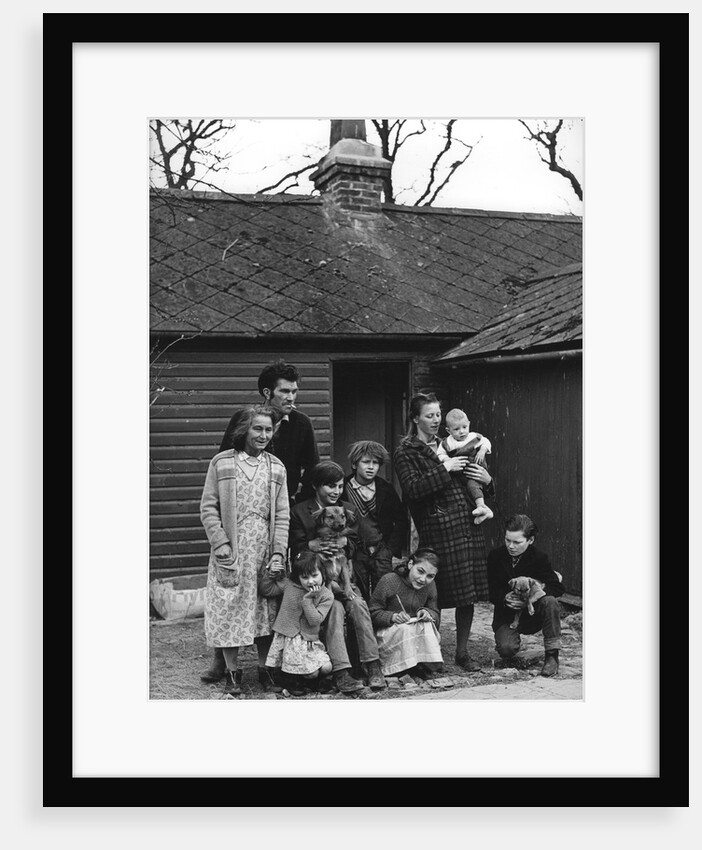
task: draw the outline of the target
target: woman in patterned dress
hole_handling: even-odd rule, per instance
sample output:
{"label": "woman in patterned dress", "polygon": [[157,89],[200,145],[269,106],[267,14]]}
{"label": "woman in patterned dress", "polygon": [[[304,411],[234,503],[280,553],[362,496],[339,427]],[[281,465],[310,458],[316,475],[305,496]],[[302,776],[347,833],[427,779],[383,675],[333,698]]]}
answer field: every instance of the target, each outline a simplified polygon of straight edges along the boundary
{"label": "woman in patterned dress", "polygon": [[256,643],[259,681],[268,690],[279,690],[265,665],[278,603],[258,595],[258,582],[263,571],[284,572],[290,516],[285,466],[266,450],[280,417],[275,410],[258,405],[236,412],[232,432],[232,449],[218,453],[210,462],[201,501],[201,519],[211,546],[205,606],[205,633],[208,646],[222,648],[227,669],[225,692],[234,695],[241,693],[241,676],[237,666],[239,648]]}
{"label": "woman in patterned dress", "polygon": [[468,671],[480,670],[479,665],[468,656],[468,640],[472,624],[475,601],[488,601],[487,554],[482,526],[475,524],[467,492],[459,476],[464,474],[480,482],[487,496],[495,495],[492,479],[485,467],[472,463],[464,456],[450,458],[441,447],[437,435],[441,420],[441,406],[434,394],[420,394],[411,399],[409,414],[409,430],[394,454],[395,468],[403,493],[419,535],[419,546],[431,548],[438,554],[441,567],[436,579],[439,608],[455,608],[457,644],[455,662]]}

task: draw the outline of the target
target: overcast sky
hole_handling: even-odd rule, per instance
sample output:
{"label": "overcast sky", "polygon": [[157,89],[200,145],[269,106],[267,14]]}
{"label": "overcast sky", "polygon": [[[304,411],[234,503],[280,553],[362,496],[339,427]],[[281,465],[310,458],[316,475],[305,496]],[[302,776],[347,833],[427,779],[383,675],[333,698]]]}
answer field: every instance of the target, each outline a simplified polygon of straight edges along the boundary
{"label": "overcast sky", "polygon": [[[583,207],[565,178],[551,172],[539,157],[536,144],[526,138],[526,131],[516,118],[495,119],[459,119],[454,126],[454,137],[474,147],[469,159],[460,167],[435,201],[433,206],[583,215]],[[237,119],[236,129],[227,138],[226,151],[232,154],[228,170],[210,178],[222,191],[253,193],[276,182],[287,171],[305,164],[303,154],[312,155],[316,161],[329,148],[329,120],[313,119]],[[404,146],[393,171],[397,203],[411,203],[416,196],[402,190],[427,173],[429,165],[445,142],[435,134],[427,134],[412,137]],[[583,120],[568,118],[560,135],[563,163],[583,184]],[[468,148],[457,144],[446,157],[449,164],[465,154]],[[300,186],[290,191],[311,195],[313,187],[305,178],[301,178]],[[371,122],[367,121],[368,141],[375,142]],[[539,119],[527,119],[534,128]]]}

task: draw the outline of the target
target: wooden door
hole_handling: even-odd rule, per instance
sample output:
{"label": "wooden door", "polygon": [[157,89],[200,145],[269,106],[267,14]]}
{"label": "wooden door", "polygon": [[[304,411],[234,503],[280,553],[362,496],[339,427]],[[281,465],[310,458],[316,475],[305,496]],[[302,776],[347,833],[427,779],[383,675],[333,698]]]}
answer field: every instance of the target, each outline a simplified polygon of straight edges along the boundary
{"label": "wooden door", "polygon": [[333,459],[348,472],[350,468],[347,459],[349,445],[355,441],[367,439],[379,442],[386,447],[391,457],[391,461],[382,468],[380,474],[397,487],[397,481],[393,472],[392,455],[404,433],[409,389],[409,362],[360,362],[336,361],[332,367],[332,407]]}

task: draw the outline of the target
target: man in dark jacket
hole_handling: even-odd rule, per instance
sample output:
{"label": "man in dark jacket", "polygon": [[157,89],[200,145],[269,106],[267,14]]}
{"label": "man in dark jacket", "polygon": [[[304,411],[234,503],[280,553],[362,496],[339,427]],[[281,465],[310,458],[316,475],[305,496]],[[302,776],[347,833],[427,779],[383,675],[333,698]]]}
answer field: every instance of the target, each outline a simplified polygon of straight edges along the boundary
{"label": "man in dark jacket", "polygon": [[354,566],[361,593],[368,602],[375,586],[382,575],[393,570],[392,558],[401,558],[407,547],[409,530],[407,514],[393,486],[378,475],[380,469],[390,458],[384,446],[377,442],[364,440],[353,443],[350,447],[348,457],[352,472],[344,481],[344,489],[341,498],[352,505],[359,520],[359,532],[360,544],[354,558]]}
{"label": "man in dark jacket", "polygon": [[[489,596],[494,608],[492,627],[495,634],[496,650],[503,659],[513,658],[520,649],[520,634],[534,634],[543,630],[545,654],[541,675],[549,677],[558,673],[561,627],[559,605],[557,599],[564,591],[561,575],[552,569],[548,556],[533,545],[537,527],[527,515],[517,514],[508,519],[505,525],[505,546],[489,552],[487,565],[488,573]],[[529,616],[526,601],[510,588],[509,581],[520,576],[534,578],[543,585],[543,595],[533,602],[534,614]],[[517,626],[513,625],[515,612],[522,610]]]}
{"label": "man in dark jacket", "polygon": [[[294,408],[298,390],[299,373],[296,367],[282,360],[278,360],[264,368],[258,378],[258,389],[264,400],[264,405],[276,408],[282,415],[282,419],[267,450],[281,460],[286,468],[288,489],[292,505],[312,497],[314,492],[309,479],[311,469],[320,461],[313,426],[308,416]],[[231,420],[220,444],[220,452],[230,448],[230,433],[232,424]]]}
{"label": "man in dark jacket", "polygon": [[[267,450],[281,460],[286,469],[288,493],[291,505],[312,497],[314,492],[309,480],[311,470],[320,461],[312,423],[305,414],[295,409],[295,402],[298,391],[299,372],[296,367],[281,359],[263,368],[258,378],[258,388],[265,405],[277,409],[283,416]],[[224,677],[226,665],[221,650],[215,647],[212,665],[199,677],[205,682],[217,682]],[[231,448],[231,433],[235,423],[235,416],[233,415],[222,439],[219,451],[224,451]],[[269,686],[266,690],[282,690]]]}

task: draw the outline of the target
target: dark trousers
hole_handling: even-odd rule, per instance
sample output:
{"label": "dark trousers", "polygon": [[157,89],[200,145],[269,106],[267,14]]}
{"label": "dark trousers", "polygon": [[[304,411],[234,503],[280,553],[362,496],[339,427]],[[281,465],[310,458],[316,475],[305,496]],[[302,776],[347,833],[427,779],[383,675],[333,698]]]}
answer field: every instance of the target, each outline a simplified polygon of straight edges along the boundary
{"label": "dark trousers", "polygon": [[353,562],[356,581],[364,599],[368,602],[374,589],[382,575],[392,571],[392,551],[386,546],[381,544],[375,548],[373,552],[357,551],[354,556]]}
{"label": "dark trousers", "polygon": [[561,646],[561,629],[560,610],[558,600],[552,596],[545,596],[534,603],[534,614],[530,617],[524,608],[517,629],[511,629],[508,623],[502,624],[495,629],[496,650],[502,658],[510,658],[518,653],[521,641],[520,634],[534,634],[541,630],[543,631],[544,643],[545,650],[559,650]]}

